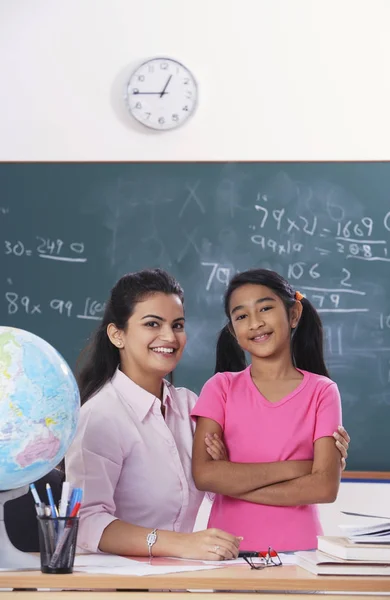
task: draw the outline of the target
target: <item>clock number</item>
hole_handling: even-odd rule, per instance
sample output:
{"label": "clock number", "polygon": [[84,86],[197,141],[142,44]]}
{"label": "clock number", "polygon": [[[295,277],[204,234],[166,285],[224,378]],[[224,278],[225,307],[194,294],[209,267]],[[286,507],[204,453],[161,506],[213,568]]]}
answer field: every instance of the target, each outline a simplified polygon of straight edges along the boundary
{"label": "clock number", "polygon": [[189,111],[189,110],[188,106],[184,106],[182,110],[185,111]]}
{"label": "clock number", "polygon": [[145,112],[144,115],[145,113],[146,120],[148,120],[150,118],[151,114],[150,112]]}
{"label": "clock number", "polygon": [[164,117],[160,117],[158,120],[158,121],[162,126],[165,122],[165,121]]}
{"label": "clock number", "polygon": [[163,70],[167,70],[168,68],[168,63],[166,62],[164,62],[160,64],[160,68]]}
{"label": "clock number", "polygon": [[136,109],[142,109],[142,104],[139,102],[137,102],[135,106]]}
{"label": "clock number", "polygon": [[139,93],[139,89],[137,88],[133,88],[132,91],[133,94],[135,95]]}
{"label": "clock number", "polygon": [[190,79],[188,78],[186,78],[182,81],[184,81],[184,85],[188,85],[190,83]]}
{"label": "clock number", "polygon": [[145,76],[143,75],[139,75],[138,77],[138,81],[144,82],[143,81],[145,80]]}
{"label": "clock number", "polygon": [[179,121],[179,115],[177,114],[172,114],[172,120],[176,122]]}

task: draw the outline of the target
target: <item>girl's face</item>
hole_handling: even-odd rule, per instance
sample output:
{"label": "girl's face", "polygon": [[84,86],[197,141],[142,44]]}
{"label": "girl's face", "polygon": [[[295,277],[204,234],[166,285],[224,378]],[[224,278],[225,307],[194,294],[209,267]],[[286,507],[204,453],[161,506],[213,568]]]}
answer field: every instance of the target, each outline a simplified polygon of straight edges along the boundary
{"label": "girl's face", "polygon": [[136,369],[143,372],[163,377],[175,369],[182,355],[186,342],[186,334],[184,328],[184,312],[183,305],[179,297],[172,294],[156,293],[137,303],[133,313],[129,319],[125,330],[118,330],[112,324],[108,328],[108,334],[111,340],[120,350],[120,358],[122,367],[129,366],[132,371]]}
{"label": "girl's face", "polygon": [[231,295],[229,308],[232,327],[238,342],[242,349],[248,352],[253,356],[260,358],[276,357],[290,349],[291,329],[297,327],[302,310],[301,302],[296,302],[288,314],[282,300],[269,288],[262,285],[246,284],[235,290]]}

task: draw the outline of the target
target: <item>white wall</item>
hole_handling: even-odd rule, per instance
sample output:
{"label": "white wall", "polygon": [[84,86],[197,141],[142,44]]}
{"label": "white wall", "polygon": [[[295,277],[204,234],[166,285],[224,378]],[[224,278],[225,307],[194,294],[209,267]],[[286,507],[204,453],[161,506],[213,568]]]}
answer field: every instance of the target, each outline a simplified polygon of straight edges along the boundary
{"label": "white wall", "polygon": [[[390,53],[390,1],[384,0],[163,0],[0,0],[0,160],[126,160],[239,160],[390,159],[390,81],[388,65]],[[127,113],[122,98],[123,87],[133,68],[146,58],[161,54],[171,56],[185,63],[194,72],[200,87],[200,104],[196,115],[185,127],[174,132],[152,133],[135,123]],[[389,502],[389,489],[365,484],[342,484],[341,494],[343,507],[355,506],[355,510],[374,509],[375,502]],[[322,512],[327,532],[337,523],[337,507],[323,507]]]}
{"label": "white wall", "polygon": [[[390,158],[390,80],[388,75],[390,3],[386,0],[156,0],[0,0],[0,160],[165,160],[382,159]],[[122,88],[133,68],[141,61],[156,54],[166,54],[181,60],[192,69],[200,85],[200,106],[195,118],[182,129],[174,132],[150,133],[133,122],[122,102]]]}

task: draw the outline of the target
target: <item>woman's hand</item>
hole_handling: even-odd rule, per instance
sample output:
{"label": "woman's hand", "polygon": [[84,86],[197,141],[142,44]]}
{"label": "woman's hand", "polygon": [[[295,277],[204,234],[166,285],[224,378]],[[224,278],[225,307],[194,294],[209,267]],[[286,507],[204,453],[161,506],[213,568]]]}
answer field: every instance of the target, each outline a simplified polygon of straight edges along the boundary
{"label": "woman's hand", "polygon": [[181,548],[179,554],[180,558],[219,561],[223,560],[234,559],[238,557],[239,545],[243,538],[234,536],[221,530],[214,528],[187,534],[182,534]]}
{"label": "woman's hand", "polygon": [[333,436],[336,441],[335,444],[341,455],[341,461],[342,471],[344,471],[346,467],[346,460],[348,456],[348,452],[350,440],[350,437],[344,427],[338,426],[338,431],[333,433]]}
{"label": "woman's hand", "polygon": [[216,433],[212,435],[208,433],[205,438],[206,449],[208,453],[212,458],[214,460],[223,460],[227,461],[229,460],[226,448],[224,444],[220,438]]}

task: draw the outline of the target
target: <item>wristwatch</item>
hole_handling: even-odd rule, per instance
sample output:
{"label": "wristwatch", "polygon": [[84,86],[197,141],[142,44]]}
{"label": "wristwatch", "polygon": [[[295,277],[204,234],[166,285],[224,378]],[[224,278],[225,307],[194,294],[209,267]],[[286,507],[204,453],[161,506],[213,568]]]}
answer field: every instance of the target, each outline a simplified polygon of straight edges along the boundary
{"label": "wristwatch", "polygon": [[154,529],[152,532],[147,535],[146,539],[149,553],[149,557],[152,558],[152,548],[155,543],[156,543],[157,539],[157,529]]}

